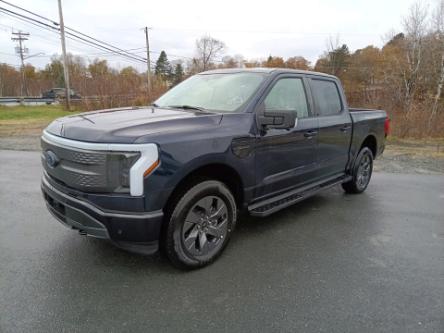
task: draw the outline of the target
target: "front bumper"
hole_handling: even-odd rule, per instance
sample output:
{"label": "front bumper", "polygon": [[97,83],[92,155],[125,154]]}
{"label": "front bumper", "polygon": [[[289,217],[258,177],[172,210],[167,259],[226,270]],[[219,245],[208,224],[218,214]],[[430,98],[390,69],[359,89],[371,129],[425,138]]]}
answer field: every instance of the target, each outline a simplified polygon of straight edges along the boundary
{"label": "front bumper", "polygon": [[128,212],[104,210],[89,202],[65,193],[60,189],[50,183],[46,176],[43,175],[41,187],[47,208],[53,216],[63,224],[84,234],[99,238],[107,239],[111,241],[116,245],[130,251],[146,254],[151,254],[157,251],[160,236],[163,213],[163,211],[130,213]]}

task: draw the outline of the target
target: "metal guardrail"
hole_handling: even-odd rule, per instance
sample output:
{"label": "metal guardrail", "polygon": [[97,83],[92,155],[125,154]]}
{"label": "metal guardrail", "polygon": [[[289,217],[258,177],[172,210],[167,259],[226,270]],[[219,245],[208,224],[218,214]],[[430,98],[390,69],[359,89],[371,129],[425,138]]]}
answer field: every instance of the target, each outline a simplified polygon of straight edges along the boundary
{"label": "metal guardrail", "polygon": [[[57,99],[48,98],[44,98],[37,96],[24,97],[18,96],[7,96],[5,97],[0,97],[0,105],[18,105],[23,104],[21,105],[34,104],[44,104],[63,103],[64,99],[55,98]],[[130,94],[126,95],[115,95],[93,96],[83,96],[80,98],[75,99],[71,98],[71,101],[75,102],[88,101],[96,101],[119,98],[129,98],[129,99],[138,97],[138,94]]]}
{"label": "metal guardrail", "polygon": [[51,99],[38,97],[0,97],[0,105],[7,105],[28,104],[32,104],[36,103],[41,104],[51,104],[56,102],[56,100],[55,99]]}
{"label": "metal guardrail", "polygon": [[[28,97],[12,96],[10,97],[0,97],[0,105],[12,106],[21,105],[27,105],[38,104],[36,105],[45,104],[55,104],[65,101],[62,99],[57,99],[37,97]],[[75,102],[79,102],[83,100],[96,100],[95,96],[90,98],[89,97],[87,98],[75,99],[71,99],[71,101]]]}

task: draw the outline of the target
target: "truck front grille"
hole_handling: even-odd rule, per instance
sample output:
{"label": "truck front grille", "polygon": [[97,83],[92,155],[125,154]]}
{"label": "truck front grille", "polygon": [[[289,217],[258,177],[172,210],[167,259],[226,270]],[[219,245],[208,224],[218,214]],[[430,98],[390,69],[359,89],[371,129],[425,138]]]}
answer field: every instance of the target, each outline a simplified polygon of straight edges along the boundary
{"label": "truck front grille", "polygon": [[117,192],[124,193],[129,192],[128,176],[129,168],[139,157],[139,153],[116,152],[96,151],[84,150],[55,144],[42,138],[41,143],[42,149],[42,153],[41,157],[43,166],[48,175],[64,185],[85,192],[104,193]]}

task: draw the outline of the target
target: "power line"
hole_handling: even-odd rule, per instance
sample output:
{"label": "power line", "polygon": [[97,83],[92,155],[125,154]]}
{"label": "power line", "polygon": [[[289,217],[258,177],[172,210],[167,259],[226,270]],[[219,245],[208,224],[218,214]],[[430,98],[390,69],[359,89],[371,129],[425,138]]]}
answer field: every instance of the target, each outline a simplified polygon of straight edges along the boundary
{"label": "power line", "polygon": [[[80,32],[74,29],[67,27],[66,27],[67,29],[86,37],[90,39],[98,42],[108,46],[116,49],[119,51],[129,55],[133,57],[138,57],[140,56],[131,53],[127,51],[120,48],[114,46],[106,42],[102,41],[101,41],[86,34]],[[140,57],[142,60],[142,61],[146,61],[144,58]]]}
{"label": "power line", "polygon": [[[105,51],[104,53],[98,55],[106,56],[107,54],[121,56],[132,62],[145,63],[153,63],[148,59],[150,53],[159,54],[162,52],[156,51],[148,51],[147,58],[142,57],[131,51],[146,49],[146,47],[142,47],[125,50],[81,32],[75,29],[65,26],[66,32],[66,38],[99,50]],[[58,34],[60,32],[59,23],[48,18],[16,5],[4,0],[0,0],[0,1],[10,6],[23,11],[34,16],[53,24],[48,24],[39,20],[13,11],[3,7],[0,7],[0,12],[1,12],[21,21],[31,24],[45,30],[53,32]],[[182,59],[193,60],[193,57],[173,54],[169,54],[169,56]],[[218,59],[214,62],[223,63],[223,60]]]}
{"label": "power line", "polygon": [[56,23],[55,22],[49,19],[38,14],[32,12],[16,5],[6,1],[2,0],[0,0],[0,2],[2,2],[10,6],[23,11],[33,15],[42,19],[44,19],[52,23]]}
{"label": "power line", "polygon": [[[137,48],[127,49],[124,51],[130,51],[143,50],[135,53],[145,53],[146,51],[146,47],[139,47]],[[87,55],[96,56],[107,55],[111,53],[109,52],[102,52],[98,53],[88,53],[84,55]],[[153,51],[150,51],[150,53],[153,53]]]}
{"label": "power line", "polygon": [[[3,13],[3,14],[8,15],[14,18],[15,18],[23,23],[27,26],[31,27],[33,26],[38,28],[43,31],[49,31],[57,34],[58,36],[58,31],[59,30],[55,31],[46,27],[41,26],[33,22],[30,22],[25,19],[18,17],[12,16],[7,13]],[[39,37],[45,42],[43,43],[54,45],[59,45],[58,41],[53,40],[49,40],[47,35],[46,37],[35,33],[34,32],[32,36]],[[69,36],[66,36],[68,40],[99,50],[103,50],[97,47],[88,44],[76,39]],[[121,56],[120,54],[116,54],[113,52],[102,52],[104,56],[108,54],[110,55],[117,56]],[[71,45],[70,48],[73,48],[80,51],[84,54],[84,49]],[[141,62],[133,60],[129,59],[125,59],[129,62],[138,64]],[[48,42],[52,42],[53,43],[48,43]],[[1,11],[0,14],[1,16]]]}
{"label": "power line", "polygon": [[[4,13],[19,20],[36,26],[41,29],[50,31],[58,34],[59,33],[59,29],[48,25],[41,26],[37,23],[30,21],[28,21],[26,17],[17,17],[10,13]],[[74,36],[70,32],[69,34],[66,38],[90,47],[100,50],[104,50],[104,47],[102,47],[96,43],[91,43],[83,42],[86,40],[82,38],[79,40],[70,36]],[[143,62],[141,63],[145,63],[145,60],[141,59],[137,59],[129,58],[124,55],[123,56],[124,56],[133,62],[137,60],[138,63]],[[122,56],[123,55],[120,53],[112,50],[109,52],[111,53]],[[106,50],[110,50],[110,49],[109,48],[105,48]],[[1,10],[3,8],[0,8],[0,12]],[[90,45],[93,44],[95,45]]]}
{"label": "power line", "polygon": [[[51,38],[56,36],[44,36],[40,34],[33,32],[32,34],[33,38],[35,37],[42,40],[45,44],[51,45],[55,45],[60,46],[59,41],[60,40]],[[43,31],[49,31],[53,32],[53,31],[42,27],[38,25],[19,18],[17,18],[23,26],[27,27],[32,28],[36,27]],[[8,28],[11,30],[15,29],[11,26],[0,24],[0,26],[3,26]],[[11,16],[7,14],[0,12],[0,16]]]}
{"label": "power line", "polygon": [[[139,61],[146,62],[146,59],[142,58],[135,54],[129,53],[128,50],[124,50],[109,43],[105,42],[72,28],[65,26],[65,30],[70,30],[77,34],[78,34],[94,41],[105,45],[113,48],[133,58],[135,57]],[[0,0],[0,1],[8,5],[40,18],[52,23],[54,25],[59,26],[59,23],[55,21],[43,16],[31,11],[19,6],[13,4],[9,2],[4,0]],[[86,40],[74,34],[67,32],[67,33],[74,37],[84,41]],[[116,53],[116,51],[109,51],[112,53]],[[91,41],[87,41],[85,42],[91,43]],[[21,14],[15,13],[19,16]],[[51,28],[55,28],[52,25]],[[31,20],[32,18],[27,17]],[[122,56],[123,54],[118,53]],[[39,22],[42,23],[44,22]]]}
{"label": "power line", "polygon": [[[44,27],[41,26],[33,22],[29,22],[19,17],[12,16],[7,13],[4,13],[0,12],[0,15],[7,15],[12,17],[16,19],[26,26],[29,27],[36,27],[43,31],[48,31],[56,33],[58,36],[58,32],[54,31],[51,29]],[[59,46],[59,41],[54,39],[50,39],[49,36],[44,36],[33,32],[33,37],[35,37],[42,40],[45,44],[51,45],[55,45]],[[67,37],[70,40],[89,47],[91,47],[91,46],[87,44],[77,40],[73,38]],[[73,45],[69,47],[82,52],[85,50],[81,48]],[[12,27],[10,26],[6,26],[10,29],[12,29]],[[134,62],[136,61],[129,60],[128,61],[136,63]],[[5,26],[7,25],[2,25]],[[99,48],[94,48],[97,49]]]}
{"label": "power line", "polygon": [[[83,37],[71,32],[66,32],[68,39],[68,35],[71,37],[88,44],[93,47],[108,51],[112,53],[118,54],[124,57],[144,63],[146,63],[146,59],[137,55],[128,52],[120,48],[114,46],[106,42],[101,41],[85,34],[81,33],[74,29],[66,27],[68,29],[82,35]],[[5,8],[0,6],[0,11],[1,11],[8,15],[18,19],[24,20],[35,25],[39,25],[46,28],[48,30],[59,33],[59,28],[50,25],[46,23],[28,16],[21,14]],[[44,17],[44,19],[54,24],[58,25],[58,23]],[[4,0],[0,0],[1,2],[5,2]],[[39,15],[34,13],[33,13],[33,15]],[[88,38],[92,40],[88,40]]]}
{"label": "power line", "polygon": [[[140,61],[147,62],[147,59],[137,55],[137,54],[129,52],[130,51],[145,49],[147,47],[142,47],[131,49],[125,50],[115,46],[111,44],[100,40],[90,36],[75,29],[65,26],[66,29],[97,42],[108,46],[118,50],[117,54],[122,55],[123,57],[123,53],[131,57],[135,57]],[[13,7],[24,11],[52,23],[52,24],[57,26],[60,24],[50,19],[18,6],[10,3],[4,0],[0,0],[0,1],[9,5]],[[191,60],[194,58],[187,56],[173,54],[169,54],[169,56]],[[84,39],[79,37],[74,34],[67,32],[69,34],[85,41]],[[148,51],[151,53],[159,54],[162,52],[156,51]],[[111,53],[116,53],[116,50],[107,50]],[[52,29],[59,29],[52,26],[46,25]],[[216,62],[223,63],[223,60],[215,60]],[[21,14],[15,13],[19,15]]]}
{"label": "power line", "polygon": [[[129,54],[133,56],[138,56],[127,52],[132,50],[124,50],[120,48],[110,44],[104,41],[102,41],[90,36],[75,29],[65,26],[65,29],[73,31],[73,32],[90,39],[103,44],[114,48],[122,52],[128,53]],[[59,23],[48,18],[31,11],[19,6],[13,4],[9,2],[4,0],[0,0],[0,2],[2,2],[17,9],[27,12],[29,14],[33,15],[42,19],[46,20],[54,25],[59,26]],[[133,50],[137,50],[145,47],[140,47],[142,48],[136,48]]]}

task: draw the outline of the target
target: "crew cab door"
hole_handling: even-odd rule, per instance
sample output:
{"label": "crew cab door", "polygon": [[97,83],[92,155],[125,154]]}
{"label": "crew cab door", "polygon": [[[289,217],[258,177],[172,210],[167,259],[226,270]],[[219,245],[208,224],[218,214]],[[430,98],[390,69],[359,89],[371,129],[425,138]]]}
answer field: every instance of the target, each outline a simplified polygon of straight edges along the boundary
{"label": "crew cab door", "polygon": [[312,111],[311,100],[306,80],[302,75],[284,75],[276,78],[258,104],[264,103],[265,110],[277,110],[296,113],[297,117],[294,128],[288,129],[262,129],[257,137],[255,159],[256,182],[257,186],[254,196],[264,198],[293,187],[308,183],[314,179],[317,173],[316,156],[318,122]]}
{"label": "crew cab door", "polygon": [[342,90],[336,80],[322,77],[314,77],[309,80],[315,108],[319,121],[318,146],[318,151],[319,177],[324,178],[345,172],[346,166],[348,162],[352,131],[352,125],[351,118],[346,105],[344,96],[342,94]]}

